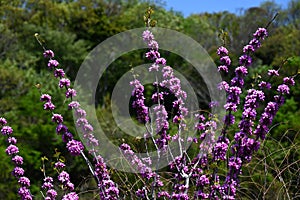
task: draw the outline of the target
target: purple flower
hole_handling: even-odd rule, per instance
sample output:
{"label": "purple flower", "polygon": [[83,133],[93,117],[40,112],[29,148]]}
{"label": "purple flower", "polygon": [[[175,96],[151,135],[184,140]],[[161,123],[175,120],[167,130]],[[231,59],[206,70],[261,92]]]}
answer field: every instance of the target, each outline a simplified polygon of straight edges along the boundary
{"label": "purple flower", "polygon": [[62,200],[78,200],[79,198],[79,196],[74,192],[70,192],[72,193],[69,193],[63,196]]}
{"label": "purple flower", "polygon": [[21,156],[17,155],[12,158],[12,162],[16,163],[14,164],[17,165],[22,165],[23,163],[23,158]]}
{"label": "purple flower", "polygon": [[63,69],[55,69],[54,72],[54,76],[57,78],[61,78],[65,76],[65,73]]}
{"label": "purple flower", "polygon": [[54,57],[54,52],[51,50],[46,50],[45,52],[44,50],[43,56],[46,58],[50,58],[50,59]]}
{"label": "purple flower", "polygon": [[74,189],[74,184],[70,182],[67,182],[65,185],[69,191],[73,191]]}
{"label": "purple flower", "polygon": [[80,155],[84,148],[83,144],[79,141],[75,140],[71,140],[67,143],[67,147],[68,151],[72,154],[70,155],[76,156]]}
{"label": "purple flower", "polygon": [[236,112],[237,110],[237,105],[235,103],[229,102],[230,103],[226,103],[224,106],[224,107],[227,111],[231,111]]}
{"label": "purple flower", "polygon": [[222,46],[217,49],[217,54],[221,57],[229,55],[228,54],[228,50],[224,47]]}
{"label": "purple flower", "polygon": [[55,200],[56,196],[57,196],[57,192],[53,189],[49,189],[46,194],[48,198],[49,197],[52,199],[50,200]]}
{"label": "purple flower", "polygon": [[29,189],[25,187],[20,187],[18,191],[18,194],[21,196],[22,200],[32,200],[32,199]]}
{"label": "purple flower", "polygon": [[30,180],[26,177],[22,176],[24,177],[20,177],[18,181],[19,185],[20,183],[22,187],[29,187],[30,185]]}
{"label": "purple flower", "polygon": [[238,158],[234,157],[232,157],[229,159],[229,163],[228,164],[230,168],[235,168],[233,169],[239,170],[241,168],[242,162],[241,158],[237,157]]}
{"label": "purple flower", "polygon": [[70,87],[70,80],[66,78],[61,78],[58,85],[59,85],[60,88],[66,87]]}
{"label": "purple flower", "polygon": [[183,200],[188,200],[189,199],[188,194],[182,193],[178,193],[180,194],[173,193],[172,195],[172,199]]}
{"label": "purple flower", "polygon": [[68,104],[68,109],[71,110],[75,108],[79,108],[80,105],[78,101],[73,101]]}
{"label": "purple flower", "polygon": [[240,95],[242,91],[241,92],[241,88],[234,86],[229,88],[229,93],[236,96]]}
{"label": "purple flower", "polygon": [[166,191],[162,191],[158,192],[158,196],[157,194],[158,198],[160,198],[163,197],[161,198],[166,197],[168,200],[170,198],[170,194]]}
{"label": "purple flower", "polygon": [[235,116],[231,114],[226,114],[228,115],[225,115],[224,119],[224,123],[227,125],[231,125],[235,123]]}
{"label": "purple flower", "polygon": [[239,64],[241,65],[248,66],[252,64],[252,58],[248,55],[245,54],[239,57]]}
{"label": "purple flower", "polygon": [[124,143],[120,145],[120,149],[129,162],[131,163],[132,167],[136,168],[138,172],[139,171],[141,173],[142,177],[147,178],[148,180],[154,176],[156,174],[152,172],[152,169],[142,162],[140,158],[137,156],[135,154],[131,149],[129,145]]}
{"label": "purple flower", "polygon": [[68,90],[66,92],[66,98],[71,98],[76,96],[76,94],[77,94],[75,89],[68,88]]}
{"label": "purple flower", "polygon": [[243,53],[254,52],[255,50],[253,46],[251,45],[246,45],[245,47],[244,45],[243,52]]}
{"label": "purple flower", "polygon": [[148,47],[154,50],[158,50],[159,46],[157,42],[154,40],[152,40],[148,42]]}
{"label": "purple flower", "polygon": [[229,140],[226,138],[221,136],[215,144],[213,150],[213,160],[216,161],[221,160],[225,160],[226,158],[226,153],[228,148]]}
{"label": "purple flower", "polygon": [[53,186],[54,185],[50,182],[44,182],[42,186],[43,189],[51,189]]}
{"label": "purple flower", "polygon": [[82,128],[82,129],[84,133],[85,134],[93,132],[93,126],[89,124],[84,124]]}
{"label": "purple flower", "polygon": [[[209,198],[209,194],[205,193],[201,190],[197,191],[197,193],[195,194],[195,198],[198,199],[208,199]],[[218,198],[213,198],[216,199]]]}
{"label": "purple flower", "polygon": [[262,112],[261,117],[255,131],[254,132],[255,135],[263,140],[265,139],[265,135],[269,130],[268,125],[269,127],[272,123],[272,121],[277,112],[279,108],[279,107],[278,103],[274,102],[269,102],[265,108],[263,114]]}
{"label": "purple flower", "polygon": [[168,118],[168,113],[166,111],[164,106],[162,105],[159,105],[155,106],[153,110],[156,115],[156,132],[158,133],[163,130],[166,129],[168,129],[169,125],[167,118]]}
{"label": "purple flower", "polygon": [[42,94],[40,98],[41,101],[50,102],[51,102],[51,96],[48,94]]}
{"label": "purple flower", "polygon": [[250,89],[247,91],[248,93],[245,99],[245,103],[244,107],[247,108],[257,108],[258,104],[258,100],[263,101],[265,98],[265,96],[263,92],[259,90],[251,89]]}
{"label": "purple flower", "polygon": [[86,118],[78,118],[76,121],[76,125],[79,127],[83,127],[83,125],[88,124],[88,122]]}
{"label": "purple flower", "polygon": [[272,85],[271,87],[271,84],[264,81],[261,81],[258,85],[261,89],[266,88],[267,89],[271,89]]}
{"label": "purple flower", "polygon": [[285,77],[283,80],[284,84],[291,86],[294,86],[295,84],[295,83],[294,79],[289,77]]}
{"label": "purple flower", "polygon": [[1,117],[0,118],[0,125],[2,126],[6,124],[7,124],[7,122],[5,118]]}
{"label": "purple flower", "polygon": [[53,182],[53,178],[48,176],[49,177],[45,177],[43,181],[45,182],[49,182],[52,183]]}
{"label": "purple flower", "polygon": [[118,199],[117,197],[119,193],[119,191],[117,187],[116,187],[114,182],[110,180],[104,180],[103,183],[103,187],[105,188],[105,192],[106,196],[107,196],[111,199],[117,200]]}
{"label": "purple flower", "polygon": [[[166,111],[164,106],[162,105],[158,105],[154,107],[155,118],[156,126],[156,133],[157,133],[161,136],[156,141],[157,144],[160,149],[165,148],[167,144],[167,142],[171,139],[170,135],[167,134],[167,130],[169,129],[169,124],[167,118],[168,118],[168,114]],[[172,120],[174,121],[178,121],[176,118]],[[177,118],[181,118],[180,116]]]}
{"label": "purple flower", "polygon": [[279,74],[278,70],[268,70],[268,75],[271,76],[279,76]]}
{"label": "purple flower", "polygon": [[224,62],[224,65],[229,66],[231,64],[231,60],[229,56],[224,56],[220,58],[220,60],[223,64]]}
{"label": "purple flower", "polygon": [[54,164],[55,168],[61,170],[59,169],[63,169],[66,165],[63,163],[59,161]]}
{"label": "purple flower", "polygon": [[256,39],[260,39],[264,40],[267,35],[268,37],[268,33],[266,29],[264,28],[258,28],[258,29],[253,35]]}
{"label": "purple flower", "polygon": [[14,144],[14,146],[17,142],[17,139],[14,137],[9,137],[7,140],[8,143],[10,144]]}
{"label": "purple flower", "polygon": [[136,78],[135,80],[130,82],[130,86],[131,84],[134,88],[132,92],[132,95],[134,98],[132,105],[133,108],[135,108],[137,115],[137,119],[138,119],[140,123],[145,123],[149,121],[148,110],[148,108],[144,103],[145,98],[143,93],[144,91],[144,87]]}
{"label": "purple flower", "polygon": [[2,135],[4,135],[8,136],[12,134],[13,133],[13,129],[9,126],[3,126],[1,130]]}
{"label": "purple flower", "polygon": [[142,35],[144,41],[150,42],[148,41],[154,40],[154,36],[153,35],[149,30],[145,30]]}
{"label": "purple flower", "polygon": [[12,170],[12,175],[16,177],[19,177],[24,175],[24,169],[20,167],[15,167],[13,171]]}
{"label": "purple flower", "polygon": [[240,98],[239,96],[242,92],[241,88],[236,86],[233,86],[229,88],[227,101],[228,103],[239,104],[240,102]]}
{"label": "purple flower", "polygon": [[249,43],[251,45],[252,45],[255,50],[261,47],[261,45],[260,41],[256,39],[252,39]]}
{"label": "purple flower", "polygon": [[150,50],[150,51],[146,53],[145,57],[151,60],[155,60],[159,58],[160,58],[160,53],[159,52],[154,50]]}
{"label": "purple flower", "polygon": [[196,183],[199,187],[200,186],[208,185],[210,181],[208,180],[210,179],[205,176],[207,175],[202,175],[197,179]]}
{"label": "purple flower", "polygon": [[61,124],[63,122],[63,118],[62,115],[58,114],[53,114],[52,119],[52,121],[58,123],[56,124]]}
{"label": "purple flower", "polygon": [[288,85],[284,84],[282,84],[278,86],[277,91],[282,94],[289,94],[290,89]]}
{"label": "purple flower", "polygon": [[95,138],[93,134],[88,134],[87,139],[88,137],[87,145],[92,146],[98,146],[99,145],[99,141]]}
{"label": "purple flower", "polygon": [[131,150],[131,148],[128,144],[124,143],[120,145],[120,149],[126,152],[127,151]]}
{"label": "purple flower", "polygon": [[67,126],[66,126],[62,124],[58,124],[56,128],[57,135],[58,134],[62,134],[68,131],[68,130]]}
{"label": "purple flower", "polygon": [[173,74],[173,69],[169,66],[165,66],[165,68],[164,66],[162,70],[163,76],[165,79],[171,77],[175,76]]}
{"label": "purple flower", "polygon": [[151,98],[154,103],[158,103],[158,101],[163,101],[164,97],[163,98],[164,93],[162,92],[159,93],[155,92],[152,96]]}
{"label": "purple flower", "polygon": [[64,171],[63,171],[58,175],[58,179],[61,183],[65,184],[63,183],[66,183],[70,181],[70,177],[68,173]]}
{"label": "purple flower", "polygon": [[240,130],[245,133],[247,133],[251,135],[252,133],[252,127],[254,124],[252,120],[254,120],[256,117],[257,113],[255,109],[251,108],[248,108],[244,109],[244,110],[242,114],[243,114],[243,119],[240,121],[239,126]]}
{"label": "purple flower", "polygon": [[6,148],[5,152],[8,153],[6,154],[10,156],[11,155],[18,153],[19,151],[18,147],[12,144],[11,144]]}
{"label": "purple flower", "polygon": [[162,58],[157,58],[155,61],[156,64],[161,64],[165,66],[166,64],[166,59]]}
{"label": "purple flower", "polygon": [[219,73],[220,72],[223,72],[228,73],[228,67],[224,65],[220,65],[218,68]]}
{"label": "purple flower", "polygon": [[241,77],[238,76],[234,77],[231,81],[231,86],[242,87],[244,86],[244,79]]}
{"label": "purple flower", "polygon": [[152,67],[149,67],[149,72],[154,71],[158,71],[160,66],[158,64],[154,63],[150,66]]}
{"label": "purple flower", "polygon": [[205,121],[205,117],[201,114],[195,114],[195,118],[199,119],[201,121]]}
{"label": "purple flower", "polygon": [[66,132],[62,134],[62,138],[63,142],[67,142],[73,139],[73,137],[72,133],[68,132]]}
{"label": "purple flower", "polygon": [[143,189],[138,189],[135,194],[137,195],[135,196],[139,198],[137,199],[145,199],[146,198],[145,193],[145,188],[141,188]]}
{"label": "purple flower", "polygon": [[235,69],[236,76],[246,76],[248,73],[248,71],[246,67],[244,66],[240,66]]}
{"label": "purple flower", "polygon": [[50,110],[51,111],[55,109],[55,105],[51,102],[46,102],[43,107],[44,107],[44,110]]}
{"label": "purple flower", "polygon": [[48,66],[50,69],[57,67],[59,64],[60,63],[56,60],[50,60],[49,59]]}
{"label": "purple flower", "polygon": [[222,82],[218,84],[218,88],[219,90],[223,90],[228,91],[229,89],[229,85],[226,81],[222,81]]}
{"label": "purple flower", "polygon": [[75,110],[75,114],[77,118],[85,118],[86,116],[86,111],[80,108],[79,108]]}
{"label": "purple flower", "polygon": [[236,132],[234,136],[235,141],[238,142],[239,142],[240,139],[241,141],[244,136],[245,138],[245,133],[241,132]]}

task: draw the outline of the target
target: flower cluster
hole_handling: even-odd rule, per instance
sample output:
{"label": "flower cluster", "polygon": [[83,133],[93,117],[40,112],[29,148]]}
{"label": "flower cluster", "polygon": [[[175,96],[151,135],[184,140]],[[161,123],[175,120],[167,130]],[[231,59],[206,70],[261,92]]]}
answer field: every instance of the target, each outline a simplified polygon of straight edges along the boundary
{"label": "flower cluster", "polygon": [[[120,147],[120,150],[131,165],[132,166],[136,166],[135,170],[139,173],[141,174],[141,176],[149,181],[150,179],[153,181],[152,186],[155,187],[159,187],[163,186],[163,182],[160,179],[159,175],[158,175],[154,172],[152,170],[148,165],[152,164],[151,163],[151,160],[149,164],[148,161],[149,163],[149,159],[143,159],[143,161],[133,152],[128,144],[123,143]],[[139,197],[145,198],[147,191],[145,187],[144,189],[136,191],[136,195],[141,196]]]}
{"label": "flower cluster", "polygon": [[[65,95],[67,99],[71,99],[71,101],[68,105],[68,109],[74,111],[76,118],[76,126],[82,130],[83,136],[86,140],[86,143],[88,146],[95,147],[99,145],[98,141],[95,137],[93,133],[93,127],[86,118],[86,111],[81,108],[79,102],[73,100],[73,97],[76,97],[77,91],[70,87],[71,83],[69,79],[65,78],[65,73],[63,69],[55,68],[59,65],[58,61],[56,66],[53,65],[53,60],[54,54],[52,50],[46,50],[44,53],[44,57],[49,59],[48,66],[51,65],[50,69],[54,68],[54,77],[59,79],[58,87],[66,90]],[[94,169],[89,165],[91,172],[97,180],[100,191],[100,195],[104,198],[113,199],[117,199],[119,194],[119,190],[115,187],[115,183],[111,180],[105,165],[103,159],[100,155],[96,155],[96,151],[93,147],[89,153],[98,158],[94,160],[95,162]],[[83,144],[81,142],[74,139],[72,133],[70,133],[66,125],[63,124],[63,115],[52,113],[52,121],[57,123],[56,132],[62,135],[62,140],[66,143],[66,147],[72,156],[77,156],[82,154],[83,158],[87,159],[83,152],[84,148]],[[59,179],[65,187],[72,191],[75,186],[68,181],[63,181],[63,177],[68,178],[66,172],[61,172]],[[51,96],[47,94],[43,94],[41,97],[41,101],[50,102],[53,108],[53,109],[46,109],[52,111],[55,107],[51,101]],[[64,200],[71,199],[78,199],[78,196],[75,192],[71,192],[63,197]],[[88,164],[91,162],[86,160]]]}
{"label": "flower cluster", "polygon": [[98,181],[98,186],[100,189],[100,199],[106,199],[115,200],[119,199],[119,190],[116,185],[111,179],[106,165],[103,158],[99,155],[95,157],[95,169],[94,169],[96,177],[97,177]]}
{"label": "flower cluster", "polygon": [[170,66],[164,66],[162,70],[161,71],[164,79],[163,80],[160,84],[161,87],[169,89],[172,95],[173,93],[176,98],[176,99],[173,103],[173,108],[178,111],[177,112],[173,118],[172,121],[173,123],[177,123],[179,124],[182,129],[186,126],[183,121],[184,121],[184,119],[188,114],[188,110],[185,106],[185,102],[184,102],[187,97],[187,96],[186,92],[182,90],[181,85],[180,79],[175,76],[173,70]]}
{"label": "flower cluster", "polygon": [[61,171],[58,176],[58,180],[62,185],[65,190],[72,191],[74,190],[74,184],[70,181],[70,177],[68,173],[65,171]]}
{"label": "flower cluster", "polygon": [[229,56],[228,55],[228,50],[223,46],[222,46],[217,49],[217,54],[219,55],[221,64],[222,65],[218,66],[218,70],[219,72],[223,72],[227,74],[228,72],[228,68],[231,64],[231,60]]}
{"label": "flower cluster", "polygon": [[[177,99],[174,103],[173,101],[173,107],[178,110],[178,114],[174,116],[173,121],[174,123],[177,122],[181,121],[181,124],[184,118],[188,113],[187,109],[184,105],[184,101],[187,97],[187,96],[186,92],[182,90],[181,86],[180,79],[175,76],[172,68],[171,67],[166,65],[166,59],[160,56],[160,54],[158,51],[158,44],[153,35],[153,33],[149,30],[145,30],[142,35],[144,41],[148,44],[149,50],[146,54],[146,58],[154,62],[149,69],[150,72],[156,70],[154,71],[159,71],[159,68],[161,64],[163,67],[161,71],[163,77],[163,81],[161,83],[154,83],[157,87],[158,85],[163,88],[167,88],[172,94],[174,94]],[[157,97],[161,96],[161,94],[156,94]],[[152,43],[157,44],[153,47]],[[181,125],[184,126],[184,124]]]}
{"label": "flower cluster", "polygon": [[149,118],[148,107],[146,106],[144,101],[145,99],[143,92],[144,92],[144,87],[140,82],[139,80],[135,79],[135,80],[130,82],[130,86],[131,84],[134,88],[132,92],[132,95],[134,98],[132,105],[133,108],[135,108],[137,116],[137,120],[138,119],[140,123],[145,123],[149,122]]}
{"label": "flower cluster", "polygon": [[52,187],[54,187],[53,184],[53,178],[48,176],[49,177],[45,177],[43,181],[44,181],[42,187],[43,189],[47,190],[46,193],[45,200],[55,200],[57,195],[57,191]]}
{"label": "flower cluster", "polygon": [[167,132],[169,128],[168,115],[164,105],[158,105],[154,107],[153,110],[155,114],[156,129],[156,133],[160,135],[160,138],[156,140],[156,144],[157,144],[159,149],[166,149],[166,146],[168,142],[171,138],[168,134]]}
{"label": "flower cluster", "polygon": [[[251,160],[251,155],[253,151],[258,150],[260,143],[252,138],[249,138],[253,133],[254,122],[256,118],[258,105],[259,101],[264,101],[265,97],[263,92],[255,89],[250,89],[245,99],[245,102],[243,110],[242,118],[239,124],[239,132],[236,133],[234,137],[235,141],[230,147],[232,155],[229,159],[228,166],[229,172],[223,185],[216,189],[225,199],[234,199],[236,192],[236,188],[238,185],[238,176],[241,172],[241,168],[244,160],[248,162]],[[238,107],[241,102],[240,97],[242,93],[242,89],[244,86],[244,79],[248,72],[248,68],[253,62],[250,54],[256,51],[261,46],[261,42],[268,34],[266,28],[259,28],[253,35],[253,39],[248,44],[244,46],[243,51],[244,54],[239,57],[239,66],[236,67],[235,72],[235,76],[231,79],[230,83],[223,81],[218,86],[220,90],[225,90],[228,95],[226,104],[224,106],[227,112],[224,119],[225,126],[224,127],[221,134],[213,148],[213,160],[216,161],[225,160],[229,146],[229,141],[226,135],[228,126],[229,126],[235,123],[235,116],[232,114],[237,111]],[[223,65],[218,67],[219,71],[227,72],[228,68],[228,64],[230,64],[230,60],[227,49],[224,47],[220,47],[217,52]],[[269,84],[265,82],[260,82],[260,88],[270,88]],[[285,92],[287,92],[286,88],[281,88]],[[276,74],[273,70],[270,74]]]}
{"label": "flower cluster", "polygon": [[201,152],[200,151],[201,154],[206,156],[212,153],[213,144],[215,143],[215,133],[217,129],[217,125],[216,121],[212,119],[206,120],[206,118],[201,114],[195,114],[195,118],[197,121],[194,128],[200,132],[200,136],[199,138],[195,138],[194,137],[193,142],[198,143],[199,141],[199,148]]}
{"label": "flower cluster", "polygon": [[[84,138],[86,138],[89,145],[98,146],[98,141],[92,133],[93,129],[86,119],[86,112],[80,108],[80,104],[76,101],[72,101],[72,98],[77,95],[77,91],[70,87],[71,83],[69,79],[65,78],[65,73],[63,69],[55,68],[54,71],[54,77],[59,78],[59,82],[58,84],[59,88],[65,88],[66,92],[65,93],[66,98],[70,98],[71,102],[67,105],[69,110],[74,110],[77,118],[77,122],[82,122],[80,125],[84,132]],[[67,143],[67,148],[72,155],[79,155],[82,150],[83,150],[83,146],[81,142],[73,140],[73,135],[69,132],[67,127],[63,123],[63,117],[59,114],[53,114],[52,121],[58,124],[56,130],[57,134],[62,134],[63,141]],[[54,110],[55,108],[54,104],[51,101],[51,96],[48,94],[41,94],[41,101],[45,102],[44,106],[44,110]],[[54,55],[53,50],[46,50],[43,54],[45,58],[49,58],[49,63],[53,59]],[[46,106],[52,108],[50,109],[45,109]],[[55,66],[56,67],[59,65]]]}
{"label": "flower cluster", "polygon": [[3,136],[7,136],[7,141],[9,145],[6,149],[5,151],[7,155],[11,157],[12,162],[14,163],[15,167],[12,172],[13,176],[18,179],[18,182],[20,185],[18,192],[18,193],[22,200],[32,200],[32,196],[29,189],[30,185],[30,179],[25,176],[24,175],[25,171],[22,167],[23,163],[23,159],[24,158],[19,155],[18,156],[19,150],[17,146],[16,147],[17,142],[16,138],[12,136],[13,132],[13,131],[12,127],[8,126],[6,126],[7,122],[6,118],[0,117],[0,121],[1,133]]}
{"label": "flower cluster", "polygon": [[[173,140],[179,139],[179,143],[181,143],[181,139],[178,134],[183,131],[186,126],[184,119],[188,115],[188,110],[185,106],[184,102],[187,97],[186,92],[182,90],[181,85],[180,79],[175,76],[172,68],[166,65],[166,59],[162,57],[158,51],[158,43],[155,39],[153,33],[148,29],[142,33],[143,40],[147,43],[149,49],[145,57],[154,62],[149,69],[150,72],[154,71],[162,73],[163,80],[159,82],[158,80],[152,84],[158,89],[159,87],[168,91],[166,92],[159,92],[159,89],[153,94],[152,99],[154,103],[158,103],[159,105],[154,107],[154,111],[156,114],[155,118],[156,124],[156,133],[160,135],[160,138],[156,140],[157,145],[159,148],[163,148],[171,138],[167,131],[169,128],[168,115],[163,104],[164,96],[172,94],[177,99],[173,102],[174,116],[172,120],[173,123],[178,124],[178,133],[173,136]],[[162,69],[160,71],[160,65],[162,65]]]}
{"label": "flower cluster", "polygon": [[51,111],[55,109],[55,105],[51,102],[51,96],[48,94],[42,94],[40,98],[41,101],[44,102],[45,102],[44,105],[44,110],[49,110]]}
{"label": "flower cluster", "polygon": [[149,180],[151,178],[155,176],[155,173],[151,171],[153,170],[145,164],[144,164],[142,160],[136,156],[134,152],[133,152],[128,144],[123,143],[123,144],[120,145],[120,149],[121,151],[127,159],[132,165],[133,166],[137,166],[137,172],[138,172],[145,178]]}
{"label": "flower cluster", "polygon": [[269,130],[269,126],[271,125],[274,118],[280,106],[284,103],[284,99],[283,95],[288,94],[290,89],[289,87],[294,85],[295,83],[293,77],[285,77],[283,80],[283,84],[279,85],[276,91],[280,94],[274,96],[274,101],[268,102],[268,103],[263,112],[260,118],[259,123],[256,128],[254,132],[254,133],[257,137],[257,139],[259,138],[263,140],[265,139],[265,137]]}
{"label": "flower cluster", "polygon": [[[222,136],[218,139],[217,143],[221,143],[216,145],[216,146],[220,147],[224,147],[214,152],[218,152],[222,155],[226,154],[226,152],[218,151],[222,149],[225,151],[225,147],[224,144],[227,144],[226,139],[222,138],[221,137],[225,137],[226,129],[229,125],[235,124],[235,118],[232,112],[236,112],[239,104],[240,104],[240,96],[242,92],[242,88],[244,85],[244,79],[248,72],[247,68],[252,64],[252,59],[250,54],[257,50],[261,45],[260,40],[264,40],[267,35],[267,30],[263,28],[259,28],[253,35],[253,39],[243,48],[243,55],[239,57],[239,62],[240,66],[235,69],[235,77],[231,79],[230,84],[223,80],[218,86],[220,90],[225,90],[228,95],[226,105],[225,103],[224,108],[229,112],[225,115],[224,122],[226,126],[222,133]],[[224,47],[220,47],[217,52],[218,56],[228,55],[228,51]],[[216,155],[218,158],[220,156]],[[219,159],[214,159],[217,160]]]}

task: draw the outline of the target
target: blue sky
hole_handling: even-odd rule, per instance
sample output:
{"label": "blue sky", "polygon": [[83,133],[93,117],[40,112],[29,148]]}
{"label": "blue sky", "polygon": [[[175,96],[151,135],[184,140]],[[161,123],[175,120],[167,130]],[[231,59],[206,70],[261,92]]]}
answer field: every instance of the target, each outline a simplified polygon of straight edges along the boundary
{"label": "blue sky", "polygon": [[[265,0],[165,0],[166,4],[166,9],[174,8],[173,9],[173,10],[182,12],[185,16],[187,16],[193,13],[210,12],[210,13],[215,12],[224,11],[226,10],[230,12],[238,14],[240,8],[246,9],[252,7],[259,6]],[[290,0],[274,0],[274,2],[280,5],[284,8],[286,8],[289,1]]]}

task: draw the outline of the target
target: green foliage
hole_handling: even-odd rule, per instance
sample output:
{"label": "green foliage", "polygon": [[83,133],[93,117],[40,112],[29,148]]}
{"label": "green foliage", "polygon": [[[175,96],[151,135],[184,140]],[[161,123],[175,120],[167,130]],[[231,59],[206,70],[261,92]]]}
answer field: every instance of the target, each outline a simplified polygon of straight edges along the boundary
{"label": "green foliage", "polygon": [[273,129],[272,132],[273,137],[278,138],[278,139],[282,137],[282,133],[289,129],[289,134],[287,135],[291,138],[288,139],[295,139],[294,137],[296,136],[295,133],[300,130],[299,117],[300,116],[299,103],[295,102],[294,97],[289,98],[291,99],[287,99],[285,103],[280,109],[274,120],[274,125],[275,123],[276,128]]}

